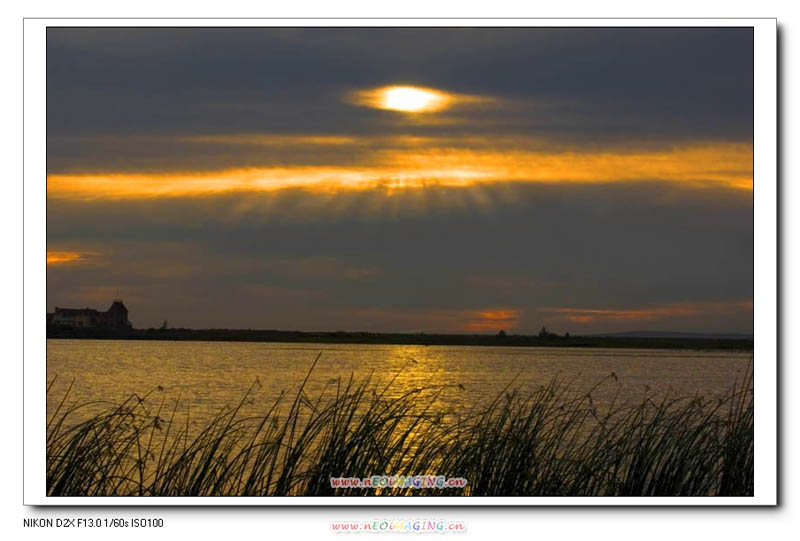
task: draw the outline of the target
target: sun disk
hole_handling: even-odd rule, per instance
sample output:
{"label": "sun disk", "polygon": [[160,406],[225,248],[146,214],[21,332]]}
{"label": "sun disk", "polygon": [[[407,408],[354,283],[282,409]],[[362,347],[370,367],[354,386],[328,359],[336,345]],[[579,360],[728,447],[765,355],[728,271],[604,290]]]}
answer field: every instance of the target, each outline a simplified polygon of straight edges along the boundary
{"label": "sun disk", "polygon": [[396,86],[382,89],[381,94],[381,101],[384,109],[406,112],[430,112],[438,110],[444,107],[448,100],[445,94],[432,90],[409,86]]}

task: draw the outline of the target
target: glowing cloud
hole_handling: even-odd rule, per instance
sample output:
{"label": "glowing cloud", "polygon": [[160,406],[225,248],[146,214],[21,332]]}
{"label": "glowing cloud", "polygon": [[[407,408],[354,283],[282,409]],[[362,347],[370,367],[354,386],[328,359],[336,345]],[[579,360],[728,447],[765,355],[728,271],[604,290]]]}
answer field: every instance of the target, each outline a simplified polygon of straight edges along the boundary
{"label": "glowing cloud", "polygon": [[83,261],[93,254],[85,252],[63,251],[47,251],[46,260],[47,265],[58,265],[71,263],[75,263]]}
{"label": "glowing cloud", "polygon": [[395,190],[435,186],[460,187],[501,182],[542,183],[599,183],[657,180],[699,185],[714,184],[729,188],[752,190],[752,145],[735,143],[706,143],[649,151],[592,151],[578,152],[478,149],[461,149],[432,146],[424,148],[391,148],[374,150],[353,166],[331,165],[267,167],[213,171],[158,173],[48,174],[48,196],[70,199],[117,199],[194,196],[241,192],[271,192],[283,189],[299,188],[323,192],[354,190],[385,189],[389,195]]}

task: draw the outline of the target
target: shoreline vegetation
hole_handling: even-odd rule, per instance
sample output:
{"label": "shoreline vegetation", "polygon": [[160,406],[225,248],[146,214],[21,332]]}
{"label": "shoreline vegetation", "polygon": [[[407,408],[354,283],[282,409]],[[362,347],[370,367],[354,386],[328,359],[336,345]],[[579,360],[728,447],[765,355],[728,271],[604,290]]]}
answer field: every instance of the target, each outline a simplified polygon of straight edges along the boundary
{"label": "shoreline vegetation", "polygon": [[75,339],[202,341],[257,342],[281,342],[406,345],[437,345],[543,347],[671,349],[718,350],[734,350],[753,351],[753,338],[658,336],[563,336],[550,333],[535,335],[515,335],[502,332],[495,334],[448,334],[351,332],[345,331],[323,332],[235,329],[129,329],[83,328],[47,326],[47,338]]}
{"label": "shoreline vegetation", "polygon": [[[525,396],[515,389],[513,380],[490,402],[461,411],[441,412],[435,406],[438,394],[452,385],[413,388],[396,398],[385,395],[396,379],[383,383],[333,377],[318,397],[309,397],[304,389],[316,360],[294,397],[283,394],[259,416],[244,416],[243,407],[262,386],[257,379],[237,405],[225,409],[199,430],[191,430],[187,404],[166,396],[160,386],[141,396],[133,395],[120,404],[69,404],[69,389],[47,420],[47,496],[752,496],[754,488],[753,365],[725,395],[680,397],[645,389],[638,400],[598,407],[591,396],[601,387],[620,385],[613,372],[589,389],[574,389],[572,384],[554,379]],[[466,488],[429,489],[395,488],[331,488],[330,478],[366,478],[376,475],[440,475],[467,479]],[[82,418],[87,408],[99,408],[101,412]]]}

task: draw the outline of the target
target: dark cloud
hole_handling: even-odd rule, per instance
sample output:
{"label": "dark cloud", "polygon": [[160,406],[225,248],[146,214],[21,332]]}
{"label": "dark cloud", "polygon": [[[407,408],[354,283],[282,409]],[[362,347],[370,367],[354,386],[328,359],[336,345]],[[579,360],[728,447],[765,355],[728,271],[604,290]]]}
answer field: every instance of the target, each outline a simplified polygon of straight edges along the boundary
{"label": "dark cloud", "polygon": [[50,29],[48,33],[48,129],[50,134],[228,133],[244,131],[357,132],[386,128],[386,113],[348,106],[340,100],[341,93],[355,88],[393,83],[409,83],[549,105],[522,119],[516,114],[493,118],[500,123],[513,119],[517,130],[621,135],[626,133],[750,138],[752,131],[753,62],[752,30],[744,28],[480,29],[172,29]]}
{"label": "dark cloud", "polygon": [[[394,216],[379,209],[387,197],[382,191],[337,196],[337,207],[306,200],[322,197],[308,192],[223,198],[156,200],[120,203],[51,202],[48,209],[48,241],[52,247],[91,249],[99,254],[96,265],[52,267],[48,273],[54,293],[51,303],[78,284],[108,283],[134,295],[171,286],[206,291],[170,313],[171,320],[207,313],[212,304],[247,287],[262,291],[258,302],[284,310],[270,295],[279,291],[279,300],[295,291],[320,303],[322,312],[329,308],[404,310],[444,309],[465,310],[508,305],[530,314],[547,307],[630,309],[681,302],[702,302],[752,298],[752,201],[742,190],[686,189],[667,184],[637,183],[618,185],[562,186],[493,186],[488,200],[498,202],[457,208],[447,205],[457,194],[447,194],[421,212],[414,201],[405,201]],[[246,310],[227,323],[234,326],[259,325]],[[149,306],[141,306],[141,317],[151,324],[158,323]],[[748,331],[753,323],[742,313],[736,330]],[[263,314],[263,324],[278,324],[279,315]],[[349,319],[352,328],[367,325],[370,319]],[[533,319],[526,330],[535,331],[541,320]],[[307,214],[296,210],[315,206],[319,211]]]}
{"label": "dark cloud", "polygon": [[[47,205],[48,250],[87,254],[48,268],[48,305],[102,306],[119,291],[126,299],[136,326],[157,326],[166,318],[171,325],[300,329],[439,330],[489,329],[481,318],[516,325],[519,332],[534,332],[545,323],[557,329],[596,332],[638,329],[733,332],[752,332],[753,260],[753,192],[727,182],[703,184],[708,178],[631,178],[625,174],[596,183],[572,182],[568,170],[563,182],[533,184],[517,177],[501,177],[482,186],[336,190],[288,188],[273,191],[128,198],[69,199],[63,192],[50,194]],[[406,143],[388,142],[395,137],[427,137],[414,144],[438,156],[520,152],[526,172],[539,166],[530,151],[545,150],[563,157],[590,151],[620,155],[642,149],[669,149],[676,145],[752,141],[753,33],[747,28],[467,29],[224,29],[49,28],[47,50],[48,174],[150,172],[155,179],[168,172],[291,166],[360,167],[389,158],[410,159],[409,154],[388,155]],[[420,120],[347,102],[348,91],[402,82],[487,98],[476,106],[457,108]],[[303,137],[354,136],[349,144],[303,143]],[[726,161],[707,168],[746,177],[751,173]],[[267,138],[268,143],[223,138],[231,135]],[[636,166],[649,172],[647,155]],[[455,167],[444,158],[436,167]]]}

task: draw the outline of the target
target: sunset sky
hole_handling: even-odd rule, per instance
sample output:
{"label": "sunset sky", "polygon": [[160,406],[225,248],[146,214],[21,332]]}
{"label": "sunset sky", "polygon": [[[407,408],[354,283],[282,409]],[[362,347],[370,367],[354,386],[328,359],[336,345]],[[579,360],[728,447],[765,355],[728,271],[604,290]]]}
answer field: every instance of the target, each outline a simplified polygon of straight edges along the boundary
{"label": "sunset sky", "polygon": [[186,29],[49,28],[47,48],[47,310],[55,306],[107,308],[116,296],[126,301],[134,327],[159,326],[165,318],[172,327],[453,332],[537,333],[540,327],[575,334],[640,330],[750,333],[753,329],[753,31],[747,28],[486,28]]}

